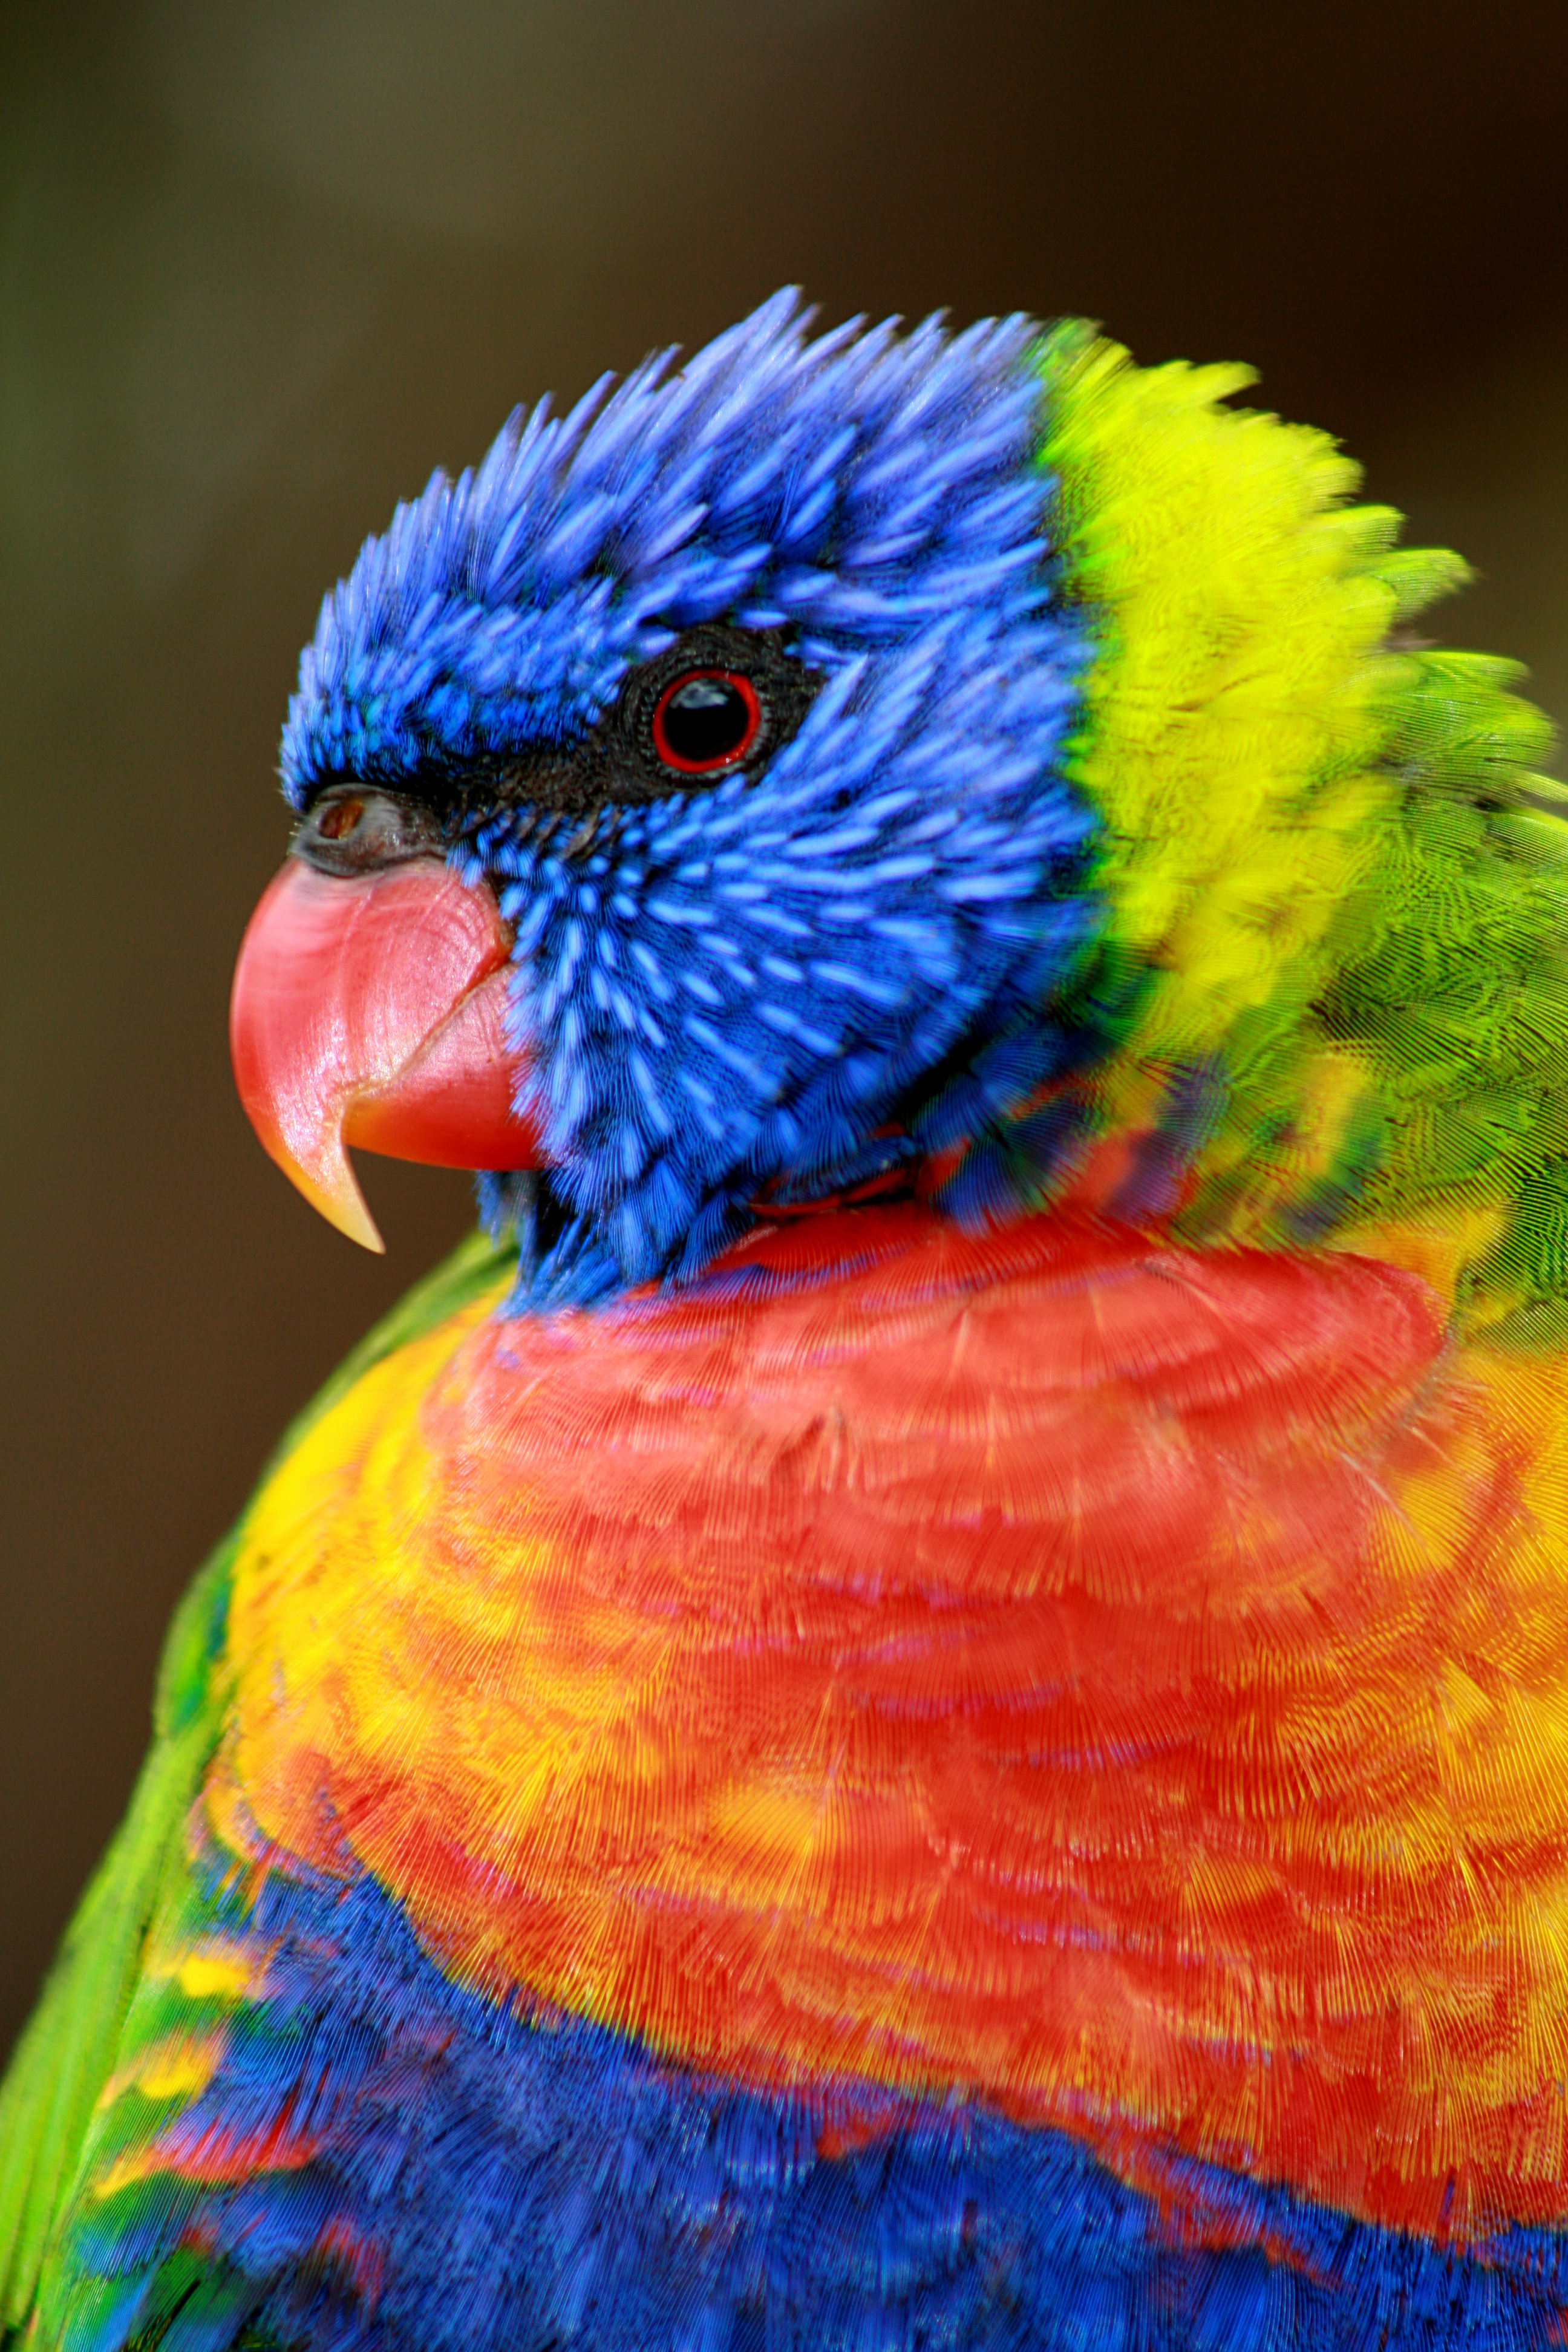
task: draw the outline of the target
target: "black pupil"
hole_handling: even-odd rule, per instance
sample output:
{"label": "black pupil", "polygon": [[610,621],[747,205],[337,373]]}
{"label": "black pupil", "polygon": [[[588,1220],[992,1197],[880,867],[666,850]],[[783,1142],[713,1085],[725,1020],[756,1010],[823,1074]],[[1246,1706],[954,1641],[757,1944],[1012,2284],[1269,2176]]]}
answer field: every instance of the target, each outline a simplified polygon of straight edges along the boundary
{"label": "black pupil", "polygon": [[752,721],[748,703],[736,688],[721,677],[694,677],[677,687],[666,700],[662,713],[664,737],[673,756],[696,767],[719,762],[733,755],[743,745]]}

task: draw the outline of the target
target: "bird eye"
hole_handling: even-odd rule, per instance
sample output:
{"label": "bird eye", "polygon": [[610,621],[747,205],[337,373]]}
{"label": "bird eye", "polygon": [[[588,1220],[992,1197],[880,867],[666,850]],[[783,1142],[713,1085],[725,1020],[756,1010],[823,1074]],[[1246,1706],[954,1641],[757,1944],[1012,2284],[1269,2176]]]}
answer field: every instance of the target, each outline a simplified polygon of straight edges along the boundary
{"label": "bird eye", "polygon": [[763,724],[758,695],[750,679],[739,672],[714,668],[687,670],[672,679],[659,696],[652,716],[653,746],[660,762],[678,772],[693,776],[716,774],[742,763],[757,740]]}

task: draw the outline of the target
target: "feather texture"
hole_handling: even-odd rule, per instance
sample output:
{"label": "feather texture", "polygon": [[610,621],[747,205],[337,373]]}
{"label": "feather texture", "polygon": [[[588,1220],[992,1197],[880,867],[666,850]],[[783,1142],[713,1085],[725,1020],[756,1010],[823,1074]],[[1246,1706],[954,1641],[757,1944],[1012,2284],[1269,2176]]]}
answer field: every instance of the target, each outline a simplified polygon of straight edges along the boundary
{"label": "feather texture", "polygon": [[[515,419],[479,470],[404,509],[325,606],[284,740],[295,803],[345,775],[450,802],[453,862],[497,889],[517,932],[514,1015],[554,1163],[542,1184],[489,1183],[492,1227],[372,1339],[298,1426],[175,1628],[149,1771],[3,2093],[4,2324],[36,2352],[458,2352],[458,2347],[1124,2347],[1128,2352],[1368,2346],[1520,2352],[1568,2333],[1568,1436],[1563,1423],[1564,986],[1561,792],[1531,772],[1544,737],[1504,664],[1407,647],[1395,633],[1463,567],[1405,551],[1323,436],[1230,408],[1237,371],[1142,370],[1080,328],[807,333],[784,297],[677,373],[662,359],[560,422]],[[504,782],[509,760],[582,740],[636,662],[718,619],[779,630],[823,684],[772,767],[612,814],[574,847]]]}

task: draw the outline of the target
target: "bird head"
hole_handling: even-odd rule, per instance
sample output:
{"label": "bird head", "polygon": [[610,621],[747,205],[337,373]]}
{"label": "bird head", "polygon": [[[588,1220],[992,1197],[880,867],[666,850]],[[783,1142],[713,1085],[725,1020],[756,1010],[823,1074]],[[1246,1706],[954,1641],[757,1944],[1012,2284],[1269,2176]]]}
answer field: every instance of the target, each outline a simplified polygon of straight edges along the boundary
{"label": "bird head", "polygon": [[963,331],[851,325],[818,337],[786,293],[677,368],[669,353],[594,388],[569,415],[514,415],[479,467],[403,506],[324,603],[284,729],[281,772],[297,825],[289,859],[252,919],[236,976],[231,1031],[241,1096],[268,1150],[334,1223],[377,1247],[344,1146],[476,1170],[491,1220],[528,1213],[535,1295],[585,1300],[652,1279],[689,1279],[743,1231],[760,1201],[799,1202],[906,1174],[955,1216],[984,1215],[996,1190],[971,1147],[1028,1112],[1083,1047],[1083,1019],[1062,1016],[1062,992],[1095,929],[1094,817],[1064,767],[1086,654],[1048,537],[1037,329],[1016,318]]}

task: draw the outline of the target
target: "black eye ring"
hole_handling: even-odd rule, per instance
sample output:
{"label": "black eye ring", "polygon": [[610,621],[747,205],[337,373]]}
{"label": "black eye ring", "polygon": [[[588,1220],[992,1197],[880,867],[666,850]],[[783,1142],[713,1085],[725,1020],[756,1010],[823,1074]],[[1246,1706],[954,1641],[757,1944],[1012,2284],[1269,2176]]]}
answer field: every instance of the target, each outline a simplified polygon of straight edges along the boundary
{"label": "black eye ring", "polygon": [[740,765],[757,743],[763,726],[762,706],[752,680],[742,672],[722,667],[696,667],[680,672],[661,690],[650,719],[653,747],[661,765],[692,777],[717,775]]}

